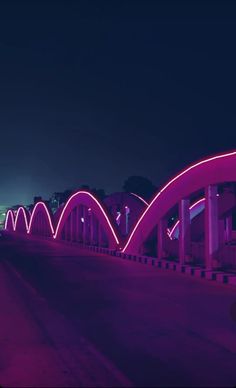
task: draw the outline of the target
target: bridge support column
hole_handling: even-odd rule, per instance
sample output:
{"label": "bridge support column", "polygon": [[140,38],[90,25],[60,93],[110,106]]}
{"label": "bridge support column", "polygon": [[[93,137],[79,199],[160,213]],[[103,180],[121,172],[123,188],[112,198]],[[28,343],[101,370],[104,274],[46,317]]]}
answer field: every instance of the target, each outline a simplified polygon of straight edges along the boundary
{"label": "bridge support column", "polygon": [[67,229],[68,233],[68,235],[67,240],[70,241],[71,241],[71,218],[72,218],[70,213],[67,221],[68,225]]}
{"label": "bridge support column", "polygon": [[225,227],[226,225],[225,238],[226,242],[228,242],[232,240],[232,215],[227,216],[229,217],[226,217],[225,223],[226,221]]}
{"label": "bridge support column", "polygon": [[84,206],[80,205],[78,207],[78,238],[77,236],[79,243],[83,242],[83,224],[82,220],[83,216],[83,207]]}
{"label": "bridge support column", "polygon": [[120,221],[120,229],[122,236],[125,236],[126,234],[126,210],[124,206],[122,206],[120,212],[121,212]]}
{"label": "bridge support column", "polygon": [[210,270],[216,267],[216,263],[217,253],[219,246],[218,218],[218,212],[217,189],[217,185],[210,185],[205,188],[205,264],[206,268]]}
{"label": "bridge support column", "polygon": [[79,206],[76,206],[75,213],[75,241],[78,242],[79,240]]}
{"label": "bridge support column", "polygon": [[225,231],[225,219],[219,219],[218,224],[219,241],[219,245],[224,245],[225,243],[225,236],[226,238]]}
{"label": "bridge support column", "polygon": [[77,231],[77,207],[73,209],[72,214],[72,222],[71,237],[72,235],[71,240],[73,242],[77,241],[77,233],[76,235]]}
{"label": "bridge support column", "polygon": [[70,214],[70,240],[72,243],[73,239],[73,209],[72,212]]}
{"label": "bridge support column", "polygon": [[98,228],[99,234],[98,232],[99,238],[99,245],[100,247],[104,247],[107,246],[106,237],[104,230],[104,229],[101,223],[99,221],[99,230]]}
{"label": "bridge support column", "polygon": [[94,241],[94,245],[99,245],[99,223],[95,215],[93,215],[93,225]]}
{"label": "bridge support column", "polygon": [[90,231],[90,245],[94,245],[94,216],[91,210],[89,215]]}
{"label": "bridge support column", "polygon": [[86,244],[87,244],[88,232],[87,234],[88,230],[88,214],[87,210],[85,206],[82,207],[83,211],[82,221],[83,225],[83,243]]}
{"label": "bridge support column", "polygon": [[65,241],[68,241],[68,232],[69,226],[68,219],[66,219],[65,224]]}
{"label": "bridge support column", "polygon": [[185,262],[188,258],[190,254],[190,213],[189,209],[190,203],[189,199],[182,199],[179,203],[179,256],[179,260],[180,264],[184,264]]}
{"label": "bridge support column", "polygon": [[165,255],[165,244],[167,237],[167,220],[163,218],[158,222],[157,231],[157,255],[158,259],[162,259]]}

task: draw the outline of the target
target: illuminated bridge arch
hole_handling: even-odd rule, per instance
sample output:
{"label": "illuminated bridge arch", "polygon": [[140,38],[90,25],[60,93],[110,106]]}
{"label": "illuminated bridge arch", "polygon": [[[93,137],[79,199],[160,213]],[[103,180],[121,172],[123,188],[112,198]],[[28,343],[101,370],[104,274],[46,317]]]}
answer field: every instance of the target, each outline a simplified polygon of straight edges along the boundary
{"label": "illuminated bridge arch", "polygon": [[78,191],[69,198],[62,211],[59,218],[54,236],[55,239],[61,239],[78,242],[82,242],[86,244],[105,246],[107,246],[112,249],[118,248],[119,240],[114,226],[111,220],[98,200],[91,193],[84,191]]}
{"label": "illuminated bridge arch", "polygon": [[15,218],[12,209],[7,212],[5,223],[5,229],[9,231],[16,231],[21,233],[51,237],[68,241],[107,247],[114,249],[118,248],[120,243],[116,229],[104,208],[96,198],[91,193],[84,191],[78,191],[70,197],[65,205],[56,214],[52,215],[44,202],[38,202],[34,207],[31,215],[27,210],[22,207],[18,209]]}
{"label": "illuminated bridge arch", "polygon": [[[219,232],[217,202],[217,188],[219,184],[223,183],[236,181],[236,151],[219,155],[205,159],[188,167],[168,182],[157,194],[139,219],[128,239],[123,249],[123,252],[133,254],[140,254],[144,243],[154,228],[158,225],[157,248],[158,257],[163,257],[163,247],[165,243],[167,226],[166,217],[170,211],[177,205],[180,220],[179,259],[181,263],[184,263],[188,254],[189,246],[190,202],[191,196],[196,195],[204,190],[205,196],[205,253],[206,267],[211,268],[219,247],[219,243],[218,232]],[[235,195],[233,195],[232,203],[230,205],[232,209],[235,205]]]}
{"label": "illuminated bridge arch", "polygon": [[15,231],[15,217],[13,212],[11,209],[7,211],[4,227],[4,229],[11,232]]}
{"label": "illuminated bridge arch", "polygon": [[30,220],[30,213],[27,209],[22,206],[20,207],[19,207],[16,213],[15,220],[14,230],[17,232],[23,233],[27,233],[28,229],[28,225]]}
{"label": "illuminated bridge arch", "polygon": [[54,234],[54,229],[52,220],[52,216],[50,212],[44,202],[38,202],[34,207],[31,216],[27,232],[34,235],[39,235],[47,237],[52,237]]}

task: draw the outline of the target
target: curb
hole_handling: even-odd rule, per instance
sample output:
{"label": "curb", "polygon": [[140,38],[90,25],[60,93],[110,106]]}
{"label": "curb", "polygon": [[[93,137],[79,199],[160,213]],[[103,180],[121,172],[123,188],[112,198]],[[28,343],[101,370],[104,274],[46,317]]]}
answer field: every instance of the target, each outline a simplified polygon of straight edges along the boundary
{"label": "curb", "polygon": [[104,247],[90,246],[81,244],[82,247],[95,252],[100,253],[107,254],[121,259],[126,260],[134,261],[138,263],[153,266],[162,269],[175,271],[184,274],[195,277],[204,279],[210,281],[216,281],[217,283],[233,285],[236,286],[236,274],[230,273],[214,270],[209,270],[202,268],[198,266],[194,266],[186,264],[184,265],[176,261],[170,261],[166,259],[160,259],[153,257],[148,256],[134,255],[123,253],[120,251],[112,250]]}

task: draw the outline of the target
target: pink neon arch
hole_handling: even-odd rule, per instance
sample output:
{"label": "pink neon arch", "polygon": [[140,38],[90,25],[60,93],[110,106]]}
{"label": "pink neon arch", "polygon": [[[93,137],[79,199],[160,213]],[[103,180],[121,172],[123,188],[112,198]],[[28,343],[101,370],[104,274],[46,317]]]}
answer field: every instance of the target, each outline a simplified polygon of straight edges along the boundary
{"label": "pink neon arch", "polygon": [[54,235],[54,228],[53,226],[51,217],[49,212],[44,202],[37,202],[33,209],[30,220],[28,230],[27,228],[27,233],[32,233],[32,229],[33,223],[38,213],[38,212],[42,211],[45,216],[45,218],[48,223],[49,228],[52,236]]}
{"label": "pink neon arch", "polygon": [[15,225],[14,214],[12,210],[10,209],[9,211],[8,209],[5,220],[4,227],[5,230],[9,229],[9,219],[11,219],[11,228],[14,232],[15,230]]}
{"label": "pink neon arch", "polygon": [[143,213],[137,222],[126,243],[122,251],[133,253],[137,252],[139,247],[156,224],[159,218],[160,220],[172,206],[181,199],[188,196],[192,193],[207,185],[227,181],[236,181],[236,151],[231,152],[218,155],[202,160],[185,169],[168,182],[157,194]]}
{"label": "pink neon arch", "polygon": [[147,206],[148,206],[148,202],[142,197],[138,195],[135,193],[131,192],[130,194],[136,197]]}
{"label": "pink neon arch", "polygon": [[30,217],[30,214],[28,210],[27,210],[22,206],[18,208],[17,211],[15,219],[14,230],[15,231],[17,230],[17,226],[19,222],[20,215],[22,214],[24,222],[26,233],[28,230],[28,221]]}
{"label": "pink neon arch", "polygon": [[72,210],[76,205],[83,204],[93,209],[93,210],[97,215],[99,219],[112,239],[115,245],[119,245],[119,241],[113,226],[110,220],[103,207],[95,197],[91,193],[84,191],[78,191],[69,198],[62,211],[59,218],[54,236],[53,236],[55,240],[61,232],[65,221],[67,217]]}

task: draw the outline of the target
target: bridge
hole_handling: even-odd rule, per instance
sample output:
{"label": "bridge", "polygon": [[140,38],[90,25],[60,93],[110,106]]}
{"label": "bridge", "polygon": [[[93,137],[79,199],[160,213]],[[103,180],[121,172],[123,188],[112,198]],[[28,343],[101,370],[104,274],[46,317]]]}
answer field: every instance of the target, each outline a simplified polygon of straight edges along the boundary
{"label": "bridge", "polygon": [[[235,336],[236,332],[235,263],[234,243],[236,239],[234,227],[236,166],[236,151],[205,159],[192,165],[170,180],[154,197],[149,204],[132,194],[123,196],[118,194],[102,202],[88,191],[76,191],[54,215],[43,201],[36,203],[31,213],[23,206],[7,212],[4,230],[0,237],[0,311],[1,317],[0,386],[64,386],[106,387],[159,386],[235,386],[236,374],[234,366],[236,362]],[[207,280],[223,280],[219,283]]]}
{"label": "bridge", "polygon": [[[204,159],[190,166],[170,180],[154,197],[149,204],[141,198],[143,208],[139,211],[139,215],[131,230],[122,231],[123,220],[131,210],[127,204],[121,212],[114,212],[114,207],[111,200],[104,203],[95,198],[94,194],[84,191],[78,191],[69,198],[66,204],[53,215],[43,202],[37,202],[31,214],[22,206],[15,212],[8,210],[5,222],[5,230],[9,232],[15,232],[27,235],[35,235],[53,239],[83,244],[87,246],[104,247],[130,255],[148,255],[159,259],[168,258],[173,258],[182,265],[188,264],[199,265],[208,270],[227,270],[234,271],[236,267],[236,251],[234,243],[236,239],[236,233],[233,229],[233,222],[236,205],[235,185],[236,177],[236,150]],[[172,219],[177,217],[176,225],[170,225]]]}

